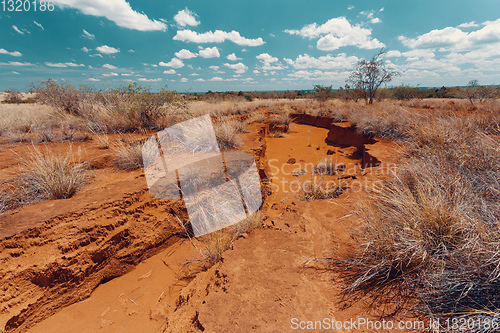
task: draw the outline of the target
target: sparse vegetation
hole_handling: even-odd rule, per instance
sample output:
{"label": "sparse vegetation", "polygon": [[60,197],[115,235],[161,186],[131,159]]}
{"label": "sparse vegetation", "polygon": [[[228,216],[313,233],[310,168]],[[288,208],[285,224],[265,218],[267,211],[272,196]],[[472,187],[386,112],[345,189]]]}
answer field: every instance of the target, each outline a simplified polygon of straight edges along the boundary
{"label": "sparse vegetation", "polygon": [[[69,85],[60,84],[50,79],[38,85],[32,85],[31,92],[35,93],[39,102],[53,107],[63,116],[75,116],[82,120],[92,132],[107,132],[134,131],[145,128],[152,129],[160,129],[165,123],[165,118],[179,118],[176,106],[182,106],[182,101],[175,92],[169,91],[163,88],[157,92],[153,92],[148,88],[132,83],[128,85],[102,91],[85,86],[76,87]],[[181,121],[187,119],[187,117],[181,117]]]}
{"label": "sparse vegetation", "polygon": [[386,52],[383,48],[377,54],[373,56],[371,60],[362,59],[356,63],[355,69],[351,73],[347,82],[351,82],[358,91],[361,92],[366,104],[373,104],[373,101],[380,86],[384,83],[390,82],[395,76],[399,76],[400,73],[387,67],[383,62],[383,58]]}
{"label": "sparse vegetation", "polygon": [[92,137],[92,140],[97,144],[100,149],[109,149],[111,145],[111,141],[108,135],[106,134],[97,134]]}
{"label": "sparse vegetation", "polygon": [[[222,257],[225,251],[231,249],[236,239],[242,234],[247,232],[253,228],[262,228],[262,212],[259,210],[242,221],[237,224],[230,227],[203,235],[194,240],[190,238],[190,232],[185,229],[188,236],[200,255],[198,258],[185,263],[187,270],[186,275],[190,276],[200,271],[206,270],[222,260]],[[183,227],[184,225],[179,219],[179,222]]]}
{"label": "sparse vegetation", "polygon": [[325,199],[332,199],[337,198],[341,194],[343,190],[342,185],[340,180],[335,180],[327,179],[323,176],[311,174],[311,176],[301,184],[299,195],[300,199],[307,201]]}
{"label": "sparse vegetation", "polygon": [[316,85],[314,86],[315,98],[321,103],[325,103],[328,99],[333,98],[334,94],[332,87],[333,86],[328,86]]}
{"label": "sparse vegetation", "polygon": [[392,95],[395,99],[400,100],[404,100],[421,99],[425,97],[426,95],[426,91],[421,89],[417,87],[413,87],[405,85],[401,85],[396,87],[392,90]]}
{"label": "sparse vegetation", "polygon": [[265,120],[266,118],[266,114],[262,112],[254,112],[256,113],[252,113],[247,120],[247,121],[249,124],[255,122],[261,122]]}
{"label": "sparse vegetation", "polygon": [[275,130],[271,130],[269,133],[269,137],[274,138],[285,138],[287,134],[282,131]]}
{"label": "sparse vegetation", "polygon": [[64,199],[69,198],[76,194],[85,184],[89,178],[89,173],[87,170],[86,164],[81,162],[76,158],[71,149],[65,153],[55,153],[47,150],[43,153],[35,147],[28,152],[27,157],[20,157],[17,174],[3,181],[0,185],[0,206],[4,209],[11,209],[39,201],[55,199]]}
{"label": "sparse vegetation", "polygon": [[36,94],[36,99],[39,103],[49,105],[61,112],[74,115],[80,115],[80,104],[83,100],[83,92],[72,86],[59,84],[54,80],[49,78],[48,80],[42,81],[40,85],[37,86],[33,84],[30,90],[31,92]]}
{"label": "sparse vegetation", "polygon": [[492,87],[480,86],[477,80],[471,80],[465,88],[460,88],[457,93],[458,97],[464,98],[468,100],[473,106],[475,101],[481,102],[488,99],[495,98],[497,94],[497,90]]}
{"label": "sparse vegetation", "polygon": [[221,150],[236,149],[240,147],[242,143],[236,134],[243,132],[244,125],[240,122],[236,120],[224,120],[214,124],[214,131]]}
{"label": "sparse vegetation", "polygon": [[[408,158],[391,180],[377,190],[370,201],[357,210],[361,225],[354,236],[361,245],[360,250],[335,258],[333,267],[342,275],[346,284],[344,295],[350,300],[363,298],[368,296],[379,305],[397,306],[397,310],[408,310],[414,315],[445,319],[451,316],[462,316],[468,318],[497,318],[500,303],[498,284],[500,277],[498,270],[500,263],[497,258],[500,241],[497,231],[500,212],[498,204],[500,197],[500,165],[498,161],[500,150],[497,142],[489,137],[475,123],[472,118],[449,116],[444,117],[422,118],[420,122],[413,122],[408,133]],[[482,332],[482,328],[476,326],[469,331]]]}
{"label": "sparse vegetation", "polygon": [[284,111],[286,112],[282,112],[275,116],[273,120],[274,123],[279,126],[279,125],[286,126],[287,130],[292,122],[293,124],[293,118],[290,113],[292,113],[288,111]]}
{"label": "sparse vegetation", "polygon": [[138,141],[131,144],[121,142],[113,146],[113,150],[115,151],[115,165],[119,168],[123,170],[135,170],[143,167],[143,163],[142,146],[143,142]]}
{"label": "sparse vegetation", "polygon": [[4,93],[6,94],[2,102],[4,103],[13,104],[19,104],[23,101],[22,99],[22,95],[18,91],[12,90],[8,90]]}
{"label": "sparse vegetation", "polygon": [[325,160],[318,164],[313,168],[313,172],[314,174],[323,175],[335,175],[337,172],[335,163],[331,160],[325,159]]}

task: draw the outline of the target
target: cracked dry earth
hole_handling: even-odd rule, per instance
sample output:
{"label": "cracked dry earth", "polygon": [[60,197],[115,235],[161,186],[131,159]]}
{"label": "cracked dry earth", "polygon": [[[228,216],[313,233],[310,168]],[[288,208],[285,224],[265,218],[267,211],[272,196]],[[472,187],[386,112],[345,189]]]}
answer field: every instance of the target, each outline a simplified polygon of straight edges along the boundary
{"label": "cracked dry earth", "polygon": [[[239,236],[232,248],[224,253],[223,260],[210,268],[195,275],[186,276],[183,263],[200,255],[178,224],[177,218],[186,220],[187,216],[183,202],[154,199],[148,192],[142,171],[115,171],[105,155],[90,143],[80,143],[87,146],[85,152],[95,166],[95,180],[83,191],[70,199],[42,202],[2,215],[0,221],[2,227],[0,288],[1,292],[0,327],[9,332],[244,332],[252,330],[259,332],[292,332],[291,320],[312,321],[328,318],[341,321],[360,317],[376,319],[376,315],[362,302],[347,308],[342,307],[339,295],[341,285],[324,260],[338,249],[347,249],[355,245],[348,233],[356,222],[351,214],[354,204],[366,196],[363,187],[383,179],[386,175],[377,171],[398,160],[398,147],[390,141],[360,137],[348,123],[333,124],[330,119],[298,115],[286,137],[276,138],[268,136],[268,122],[256,122],[248,127],[249,133],[240,134],[243,143],[241,150],[254,154],[264,187],[263,225]],[[310,178],[311,168],[326,157],[343,166],[334,178],[342,180],[345,189],[338,198],[308,201],[301,200],[296,185]],[[293,170],[306,169],[307,174],[295,176]],[[8,155],[8,150],[20,147],[4,148],[0,153]],[[2,169],[8,169],[8,157]]]}

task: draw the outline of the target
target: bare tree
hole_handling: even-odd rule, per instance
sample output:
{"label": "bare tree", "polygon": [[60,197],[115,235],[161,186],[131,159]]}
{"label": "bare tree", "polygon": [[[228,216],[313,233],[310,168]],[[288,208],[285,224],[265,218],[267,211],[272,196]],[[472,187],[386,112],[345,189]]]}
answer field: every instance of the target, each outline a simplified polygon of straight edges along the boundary
{"label": "bare tree", "polygon": [[479,102],[496,97],[496,88],[492,87],[483,86],[479,85],[478,80],[471,80],[465,88],[460,88],[458,91],[458,97],[468,99],[472,106],[474,104],[474,100],[478,100]]}
{"label": "bare tree", "polygon": [[352,83],[355,89],[359,90],[363,96],[367,104],[373,104],[373,100],[375,97],[377,91],[382,84],[391,81],[396,76],[400,76],[400,73],[387,67],[384,63],[383,58],[387,52],[383,47],[377,54],[373,56],[371,60],[362,59],[357,62],[347,81]]}

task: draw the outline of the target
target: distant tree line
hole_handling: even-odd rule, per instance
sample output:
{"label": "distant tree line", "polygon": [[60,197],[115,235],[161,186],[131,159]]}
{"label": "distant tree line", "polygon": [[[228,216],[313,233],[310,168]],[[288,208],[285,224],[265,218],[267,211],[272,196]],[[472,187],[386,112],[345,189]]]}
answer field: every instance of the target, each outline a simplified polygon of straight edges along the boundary
{"label": "distant tree line", "polygon": [[[217,92],[209,91],[205,93],[193,93],[184,95],[186,99],[192,100],[216,101],[242,99],[250,101],[254,99],[289,99],[304,98],[315,99],[322,103],[330,99],[355,100],[364,100],[364,95],[361,91],[347,84],[335,90],[332,86],[314,85],[313,89],[309,90],[276,91],[262,92],[235,92],[231,91]],[[407,85],[400,85],[395,87],[385,88],[379,88],[374,96],[375,100],[391,99],[400,100],[406,100],[430,98],[457,98],[469,100],[472,104],[493,98],[500,98],[500,86],[482,86],[470,83],[465,87],[444,87],[430,88],[414,87]]]}

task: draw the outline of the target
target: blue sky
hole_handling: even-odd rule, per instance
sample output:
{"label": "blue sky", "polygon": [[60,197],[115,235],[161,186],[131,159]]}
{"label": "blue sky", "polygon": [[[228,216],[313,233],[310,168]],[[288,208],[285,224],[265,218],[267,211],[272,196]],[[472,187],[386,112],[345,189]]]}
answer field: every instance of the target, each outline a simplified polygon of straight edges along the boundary
{"label": "blue sky", "polygon": [[113,86],[135,82],[156,89],[164,86],[180,92],[281,90],[310,89],[316,84],[343,86],[352,66],[358,59],[370,57],[383,47],[389,49],[385,61],[403,74],[390,85],[407,84],[417,86],[465,85],[474,78],[481,84],[500,84],[500,0],[461,1],[395,0],[334,1],[330,0],[244,1],[216,1],[196,0],[182,1],[146,0],[55,0],[53,11],[34,11],[32,0],[29,11],[9,11],[9,1],[0,5],[0,91],[12,88],[24,91],[28,84],[51,78],[75,85],[88,84],[96,87]]}

